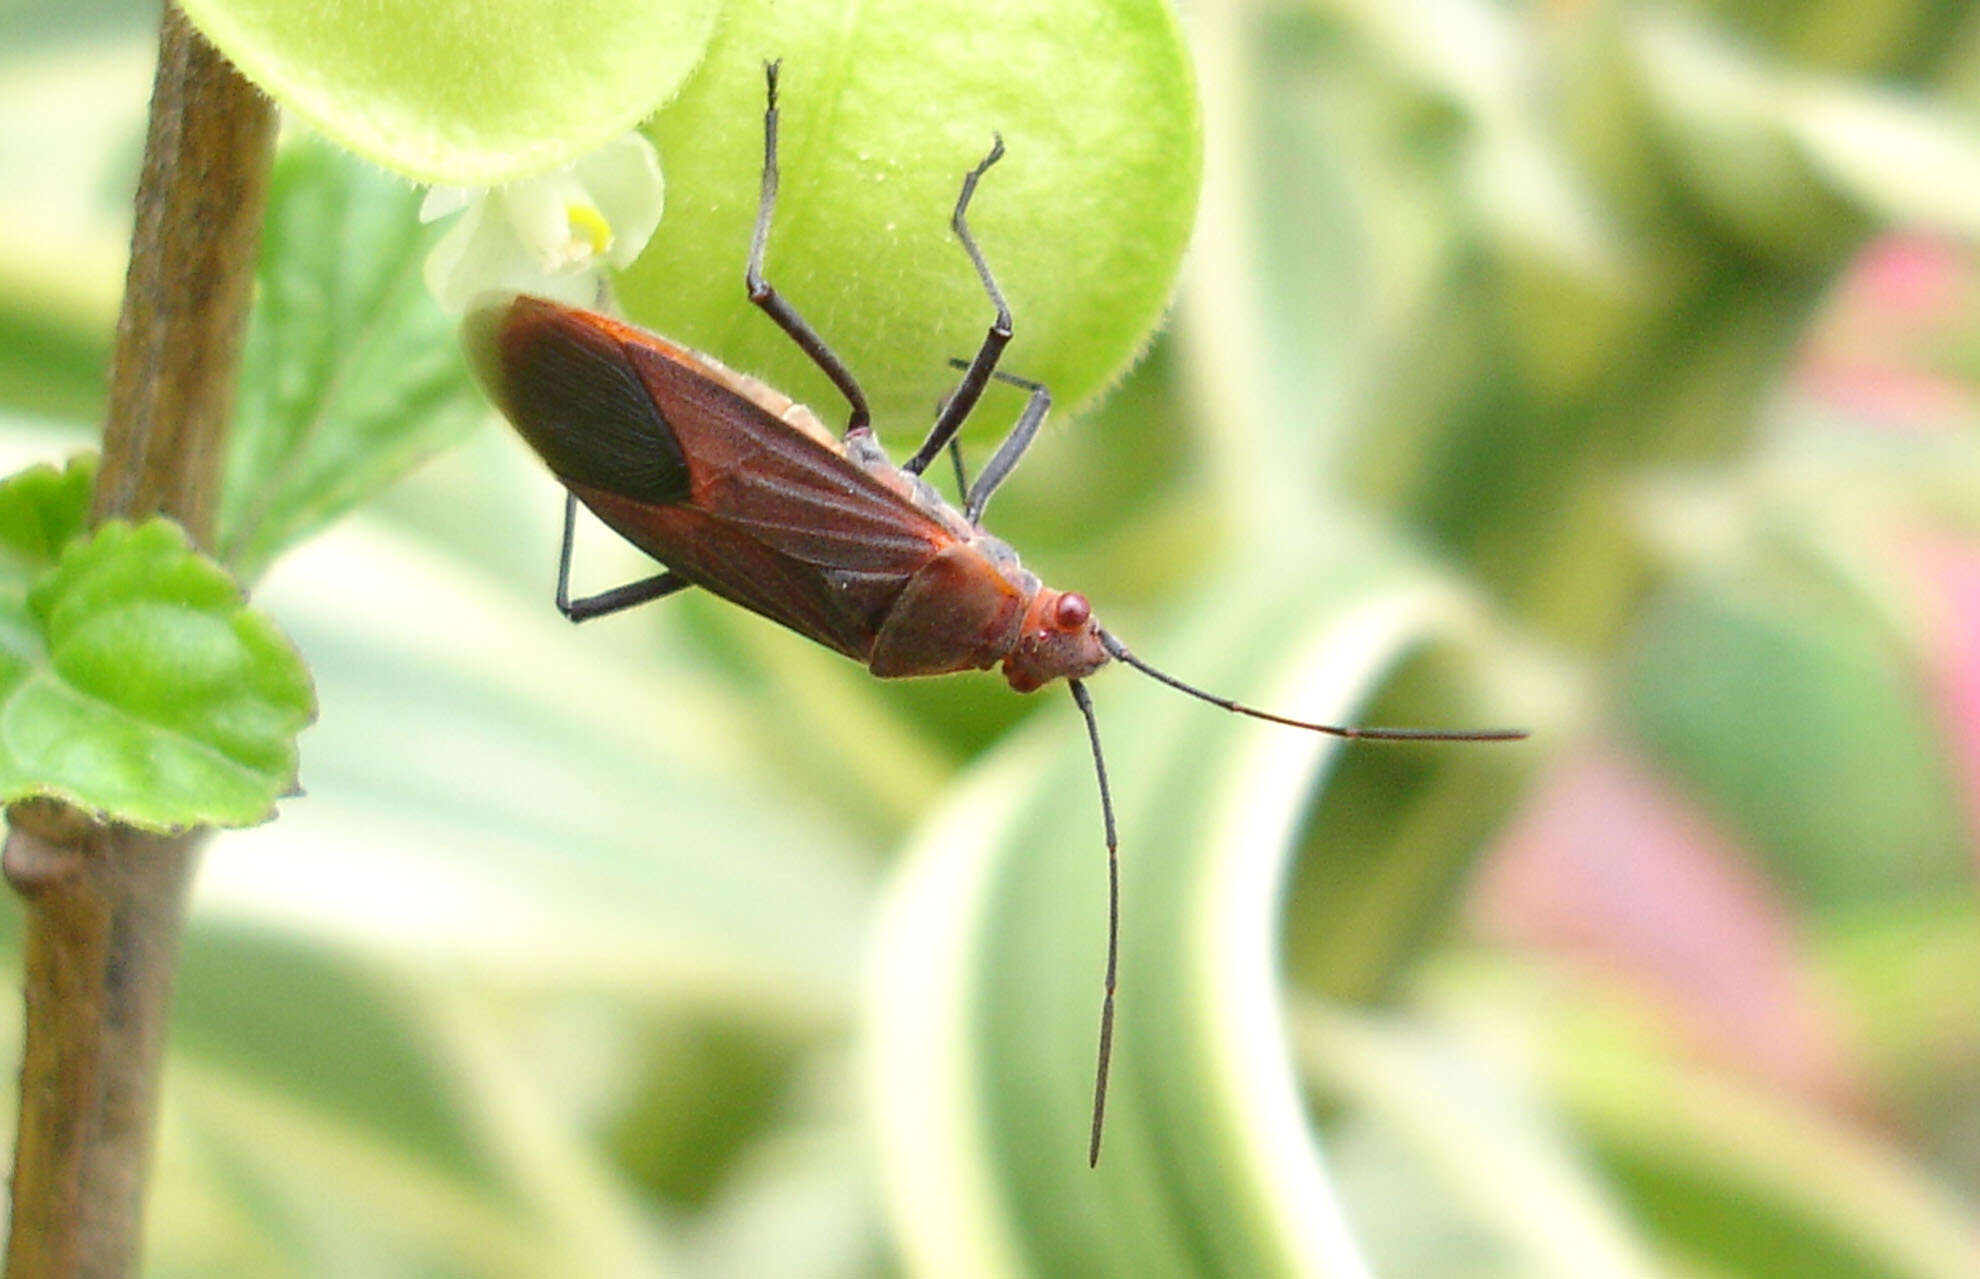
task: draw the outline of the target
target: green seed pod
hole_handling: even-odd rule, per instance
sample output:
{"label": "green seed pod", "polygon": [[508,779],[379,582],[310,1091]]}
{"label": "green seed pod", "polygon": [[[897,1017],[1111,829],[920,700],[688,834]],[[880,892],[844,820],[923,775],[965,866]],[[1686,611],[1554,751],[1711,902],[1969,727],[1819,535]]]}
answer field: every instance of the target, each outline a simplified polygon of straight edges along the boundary
{"label": "green seed pod", "polygon": [[434,4],[426,0],[185,0],[182,7],[202,32],[256,85],[327,136],[381,166],[421,182],[484,186],[534,174],[570,161],[634,126],[674,92],[702,54],[720,7],[716,0],[489,0],[471,5]]}
{"label": "green seed pod", "polygon": [[747,302],[742,281],[763,163],[764,60],[782,60],[781,194],[769,243],[766,274],[858,375],[895,455],[909,448],[955,377],[945,360],[973,354],[994,312],[948,223],[963,176],[1002,135],[1008,153],[983,179],[969,221],[1013,310],[1017,334],[1003,367],[1049,384],[1063,407],[1089,400],[1129,364],[1163,315],[1192,224],[1202,163],[1195,83],[1175,13],[1156,0],[1024,0],[989,10],[957,0],[892,0],[860,6],[849,25],[842,7],[806,0],[731,5],[704,60],[682,93],[649,124],[669,189],[668,208],[649,250],[619,281],[619,296],[632,318],[767,380],[836,420],[844,402],[795,346]]}

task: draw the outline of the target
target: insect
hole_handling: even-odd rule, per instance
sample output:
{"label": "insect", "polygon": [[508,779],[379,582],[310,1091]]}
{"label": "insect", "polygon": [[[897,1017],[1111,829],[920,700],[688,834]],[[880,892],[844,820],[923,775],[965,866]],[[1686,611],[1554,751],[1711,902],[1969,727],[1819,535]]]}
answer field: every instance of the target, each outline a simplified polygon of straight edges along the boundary
{"label": "insect", "polygon": [[[1308,722],[1255,709],[1202,690],[1147,664],[1100,624],[1084,595],[1047,587],[981,525],[985,507],[1031,444],[1051,405],[1046,387],[996,368],[1013,332],[1011,312],[965,218],[980,179],[1005,154],[1001,137],[964,179],[950,222],[996,313],[973,359],[950,361],[963,373],[918,451],[895,467],[872,435],[867,401],[851,371],[765,278],[764,263],[778,188],[778,63],[766,64],[765,150],[759,204],[745,275],[748,295],[825,373],[849,403],[848,426],[836,436],[809,409],[706,356],[607,316],[524,295],[484,305],[466,321],[465,344],[491,397],[567,490],[555,604],[573,623],[600,617],[695,587],[740,605],[864,664],[879,678],[926,676],[998,666],[1013,689],[1026,693],[1063,678],[1083,718],[1096,772],[1108,860],[1108,933],[1089,1155],[1098,1164],[1114,1026],[1121,911],[1116,824],[1094,707],[1083,680],[1111,660],[1121,662],[1180,692],[1243,715],[1338,737],[1386,740],[1497,741],[1524,737],[1518,730],[1456,731],[1358,728]],[[578,504],[666,567],[658,574],[584,599],[568,594]],[[955,437],[994,376],[1029,395],[1012,431],[970,483]],[[921,474],[946,449],[955,468],[961,510],[942,498]]]}

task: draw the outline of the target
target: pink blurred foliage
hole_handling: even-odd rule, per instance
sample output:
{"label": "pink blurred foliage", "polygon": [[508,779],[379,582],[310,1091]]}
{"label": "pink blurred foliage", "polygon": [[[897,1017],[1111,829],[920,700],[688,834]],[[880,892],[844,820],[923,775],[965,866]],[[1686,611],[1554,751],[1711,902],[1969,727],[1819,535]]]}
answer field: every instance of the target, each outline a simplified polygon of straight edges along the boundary
{"label": "pink blurred foliage", "polygon": [[1840,305],[1857,304],[1892,321],[1933,329],[1963,319],[1973,297],[1972,261],[1967,251],[1954,241],[1920,234],[1891,234],[1873,241],[1860,255],[1846,278]]}
{"label": "pink blurred foliage", "polygon": [[1925,675],[1944,726],[1952,773],[1964,804],[1976,866],[1980,870],[1980,545],[1947,533],[1914,536],[1905,547],[1906,566],[1925,615],[1920,631],[1925,643]]}
{"label": "pink blurred foliage", "polygon": [[[1560,963],[1628,994],[1657,1014],[1677,1051],[1841,1112],[1868,1118],[1879,1113],[1841,994],[1820,982],[1796,910],[1736,833],[1720,825],[1677,783],[1629,745],[1607,736],[1569,754],[1537,787],[1482,866],[1467,905],[1470,926],[1488,940]],[[1806,337],[1789,383],[1789,412],[1798,404],[1814,423],[1898,437],[1980,430],[1980,307],[1980,260],[1968,247],[1925,235],[1892,234],[1871,243],[1841,281]],[[1980,871],[1980,538],[1942,523],[1897,531],[1890,560],[1893,585],[1913,600],[1920,679],[1942,721],[1949,768],[1960,790]]]}
{"label": "pink blurred foliage", "polygon": [[[1871,241],[1842,279],[1805,345],[1797,377],[1799,394],[1840,410],[1865,429],[1904,434],[1980,429],[1980,397],[1973,383],[1971,357],[1962,369],[1959,352],[1980,350],[1980,263],[1970,246],[1949,239],[1914,233],[1893,233]],[[1896,571],[1917,602],[1929,694],[1942,717],[1950,760],[1974,836],[1976,862],[1980,862],[1980,549],[1971,536],[1933,527],[1901,536]]]}
{"label": "pink blurred foliage", "polygon": [[1733,837],[1697,808],[1676,785],[1625,745],[1600,742],[1570,755],[1540,785],[1483,866],[1468,904],[1471,924],[1486,939],[1549,956],[1627,989],[1664,1017],[1678,1049],[1831,1108],[1862,1114],[1871,1110],[1837,999],[1814,979],[1792,908]]}
{"label": "pink blurred foliage", "polygon": [[1796,379],[1797,391],[1878,429],[1909,434],[1970,427],[1980,405],[1971,382],[1957,369],[1956,349],[1976,342],[1974,304],[1980,292],[1973,253],[1955,242],[1922,234],[1896,233],[1872,241],[1838,283],[1823,314],[1806,338]]}
{"label": "pink blurred foliage", "polygon": [[1799,389],[1834,410],[1842,411],[1860,422],[1896,434],[1924,434],[1930,431],[1961,428],[1976,408],[1972,391],[1963,383],[1928,372],[1920,372],[1873,361],[1859,362],[1844,358],[1813,359],[1801,372]]}

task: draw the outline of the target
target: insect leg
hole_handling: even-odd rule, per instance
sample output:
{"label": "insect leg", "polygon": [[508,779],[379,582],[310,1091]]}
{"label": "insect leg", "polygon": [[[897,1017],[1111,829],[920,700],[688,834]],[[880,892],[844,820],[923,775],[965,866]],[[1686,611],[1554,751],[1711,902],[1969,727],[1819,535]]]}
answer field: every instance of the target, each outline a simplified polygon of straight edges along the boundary
{"label": "insect leg", "polygon": [[966,468],[958,439],[951,438],[948,448],[954,470],[956,482],[956,490],[959,501],[964,500],[968,492],[969,484]]}
{"label": "insect leg", "polygon": [[[1029,392],[1029,400],[1013,430],[996,452],[973,488],[965,480],[959,449],[954,438],[949,442],[957,470],[958,492],[965,504],[965,516],[973,523],[979,522],[983,510],[992,494],[1010,474],[1029,447],[1051,406],[1051,397],[1048,389],[1040,383],[998,370],[994,375],[997,380],[1019,387]],[[959,370],[969,367],[968,362],[953,358],[948,363]]]}
{"label": "insect leg", "polygon": [[977,403],[1014,331],[1011,312],[968,228],[965,214],[981,176],[1005,154],[1001,136],[997,136],[988,155],[965,177],[951,221],[952,229],[960,240],[997,312],[984,340],[955,393],[949,399],[919,450],[901,468],[911,473],[920,474],[956,434],[965,419]]}
{"label": "insect leg", "polygon": [[1014,428],[993,455],[969,490],[964,515],[973,524],[979,523],[984,509],[991,496],[1014,469],[1034,439],[1051,405],[1051,397],[1047,388],[1039,383],[999,372],[998,378],[1026,390],[1030,397]]}
{"label": "insect leg", "polygon": [[556,606],[569,621],[577,623],[625,610],[685,589],[691,584],[669,571],[610,590],[574,601],[569,598],[569,578],[573,552],[577,498],[567,493],[564,527],[556,592]]}
{"label": "insect leg", "polygon": [[868,427],[871,416],[866,398],[849,368],[832,352],[821,337],[765,279],[763,269],[769,229],[778,192],[778,113],[777,98],[779,61],[766,62],[767,103],[765,114],[765,154],[758,214],[751,243],[746,278],[749,300],[761,309],[817,364],[850,403],[847,433]]}
{"label": "insect leg", "polygon": [[[951,460],[955,478],[956,502],[960,505],[966,501],[969,485],[968,475],[961,449],[959,437],[951,436],[947,450]],[[946,407],[950,397],[946,395],[938,400],[935,407],[938,417]],[[951,359],[949,364],[959,369],[966,369],[969,362],[958,359]]]}

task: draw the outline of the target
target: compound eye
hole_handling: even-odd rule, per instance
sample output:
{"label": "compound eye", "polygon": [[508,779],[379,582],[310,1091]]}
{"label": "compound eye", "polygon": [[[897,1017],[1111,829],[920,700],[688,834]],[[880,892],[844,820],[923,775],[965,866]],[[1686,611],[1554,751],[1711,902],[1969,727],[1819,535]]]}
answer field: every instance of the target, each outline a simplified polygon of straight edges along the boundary
{"label": "compound eye", "polygon": [[1089,621],[1091,614],[1090,604],[1082,595],[1075,593],[1064,593],[1057,602],[1054,615],[1055,621],[1061,630],[1072,631],[1080,629]]}

